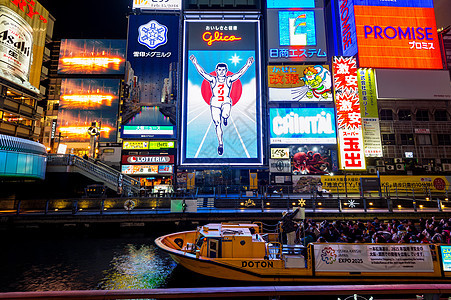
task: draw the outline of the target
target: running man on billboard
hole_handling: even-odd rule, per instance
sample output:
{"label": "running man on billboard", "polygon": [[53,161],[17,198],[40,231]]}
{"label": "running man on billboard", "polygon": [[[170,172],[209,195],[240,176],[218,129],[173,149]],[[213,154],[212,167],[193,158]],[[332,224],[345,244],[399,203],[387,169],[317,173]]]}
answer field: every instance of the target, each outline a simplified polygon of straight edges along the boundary
{"label": "running man on billboard", "polygon": [[227,76],[228,71],[228,67],[226,63],[218,63],[215,68],[216,76],[209,74],[199,65],[195,56],[191,54],[190,59],[194,65],[197,71],[204,79],[210,83],[212,94],[210,101],[211,116],[214,123],[218,140],[218,154],[223,155],[224,148],[223,147],[223,136],[222,123],[226,126],[231,113],[232,101],[230,94],[233,83],[239,79],[248,69],[254,62],[254,57],[249,57],[245,65],[236,73]]}

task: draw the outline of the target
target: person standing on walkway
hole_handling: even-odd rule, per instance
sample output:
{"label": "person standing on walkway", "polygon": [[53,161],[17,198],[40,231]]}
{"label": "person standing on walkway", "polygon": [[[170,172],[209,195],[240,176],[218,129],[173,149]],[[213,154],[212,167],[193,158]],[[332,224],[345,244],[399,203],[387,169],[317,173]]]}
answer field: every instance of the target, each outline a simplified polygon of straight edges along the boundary
{"label": "person standing on walkway", "polygon": [[293,221],[293,219],[296,215],[299,210],[299,208],[297,208],[297,209],[290,213],[290,212],[285,211],[281,214],[283,214],[282,220],[282,229],[285,234],[286,234],[287,238],[287,244],[290,245],[294,245],[295,243],[296,234],[297,226],[298,228],[297,223]]}

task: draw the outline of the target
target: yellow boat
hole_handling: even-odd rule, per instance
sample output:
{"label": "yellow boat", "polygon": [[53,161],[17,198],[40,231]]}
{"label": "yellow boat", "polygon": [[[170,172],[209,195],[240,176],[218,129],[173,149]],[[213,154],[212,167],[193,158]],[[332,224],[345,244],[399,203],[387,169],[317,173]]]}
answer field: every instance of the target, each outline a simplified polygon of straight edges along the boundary
{"label": "yellow boat", "polygon": [[221,223],[202,226],[195,230],[169,234],[155,239],[156,245],[168,253],[178,263],[190,270],[204,275],[224,279],[244,281],[289,282],[332,282],[336,283],[353,282],[402,282],[448,282],[451,275],[451,246],[422,244],[360,244],[338,243],[312,243],[305,247],[298,245],[289,246],[280,244],[276,233],[262,233],[260,224],[245,224]]}

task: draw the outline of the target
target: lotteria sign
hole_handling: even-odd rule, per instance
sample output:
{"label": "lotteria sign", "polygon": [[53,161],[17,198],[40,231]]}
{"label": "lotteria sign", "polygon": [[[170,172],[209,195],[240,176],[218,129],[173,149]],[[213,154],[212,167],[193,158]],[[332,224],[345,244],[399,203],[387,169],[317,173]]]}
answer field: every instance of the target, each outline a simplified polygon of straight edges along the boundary
{"label": "lotteria sign", "polygon": [[142,155],[126,155],[122,156],[122,164],[170,164],[174,163],[174,156],[172,155],[154,155],[150,156]]}
{"label": "lotteria sign", "polygon": [[401,0],[393,1],[371,0],[354,0],[354,9],[360,67],[385,68],[424,69],[443,69],[439,43],[437,33],[435,15],[432,0]]}
{"label": "lotteria sign", "polygon": [[271,144],[336,144],[335,116],[333,108],[270,108],[270,129],[271,127],[270,138]]}

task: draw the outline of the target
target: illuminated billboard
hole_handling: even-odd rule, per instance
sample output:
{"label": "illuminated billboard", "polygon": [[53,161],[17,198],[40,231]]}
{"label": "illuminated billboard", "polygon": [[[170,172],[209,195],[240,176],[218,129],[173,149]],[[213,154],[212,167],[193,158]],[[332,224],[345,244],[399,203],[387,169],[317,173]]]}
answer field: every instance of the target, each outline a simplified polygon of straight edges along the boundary
{"label": "illuminated billboard", "polygon": [[[35,1],[0,0],[0,32],[2,32],[2,40],[0,52],[0,76],[5,79],[14,83],[33,92],[38,93],[40,85],[42,64],[48,23],[49,13],[39,2]],[[6,64],[9,67],[5,68]]]}
{"label": "illuminated billboard", "polygon": [[271,144],[336,144],[335,115],[333,108],[270,108],[270,140]]}
{"label": "illuminated billboard", "polygon": [[122,158],[122,164],[156,164],[154,163],[161,164],[173,164],[174,162],[174,156],[172,155],[123,155]]}
{"label": "illuminated billboard", "polygon": [[88,133],[88,129],[94,121],[100,125],[100,142],[116,142],[117,138],[117,119],[119,99],[118,95],[119,91],[119,79],[62,79],[61,92],[59,104],[57,132],[60,132],[65,142],[89,142],[90,136]]}
{"label": "illuminated billboard", "polygon": [[181,10],[182,6],[182,0],[133,0],[133,9],[139,8],[145,10],[145,9],[154,10]]}
{"label": "illuminated billboard", "polygon": [[270,63],[299,62],[323,62],[327,61],[324,15],[323,9],[318,8],[314,9],[267,9],[267,24],[272,27],[267,31],[268,51],[268,60]]}
{"label": "illuminated billboard", "polygon": [[58,74],[124,74],[125,68],[125,62],[126,40],[118,40],[64,39],[61,42],[60,53],[58,67]]}
{"label": "illuminated billboard", "polygon": [[364,147],[365,157],[383,157],[383,152],[380,131],[378,110],[375,77],[374,69],[358,69],[358,81],[361,113],[363,129]]}
{"label": "illuminated billboard", "polygon": [[331,74],[327,65],[270,65],[268,68],[269,101],[294,101],[298,102],[321,101],[333,101],[331,86],[332,85]]}
{"label": "illuminated billboard", "polygon": [[173,172],[173,166],[171,165],[122,165],[122,172],[123,174],[134,175],[148,175],[167,174],[172,174]]}
{"label": "illuminated billboard", "polygon": [[333,64],[333,76],[335,91],[335,100],[337,115],[337,120],[340,160],[340,169],[353,170],[365,170],[366,166],[362,130],[362,125],[358,85],[357,65],[355,57],[334,57]]}
{"label": "illuminated billboard", "polygon": [[179,16],[175,15],[168,15],[145,14],[141,15],[132,15],[128,16],[129,21],[127,51],[127,59],[130,63],[132,74],[128,79],[127,83],[131,89],[130,96],[130,101],[135,102],[154,103],[169,102],[175,99],[177,93],[176,86],[177,78],[178,46],[179,42],[180,22]]}
{"label": "illuminated billboard", "polygon": [[357,34],[359,67],[386,68],[421,69],[442,69],[443,67],[437,32],[435,16],[432,0],[413,0],[391,1],[368,0],[355,2],[354,9]]}
{"label": "illuminated billboard", "polygon": [[[285,0],[267,0],[267,8],[312,8],[319,7],[319,3],[320,1],[322,5],[322,0],[293,0],[289,1]],[[315,6],[315,2],[317,2],[317,6]]]}
{"label": "illuminated billboard", "polygon": [[342,50],[344,56],[353,56],[357,54],[357,35],[355,23],[354,6],[353,4],[354,2],[350,0],[338,0],[338,7],[340,23],[340,31]]}
{"label": "illuminated billboard", "polygon": [[141,111],[138,113],[130,120],[124,125],[121,126],[121,138],[130,138],[134,139],[147,138],[166,138],[171,139],[175,138],[175,125],[171,122],[170,118],[161,113],[160,108],[156,106],[149,107],[145,106],[141,107]]}
{"label": "illuminated billboard", "polygon": [[128,141],[123,141],[123,145],[122,149],[125,150],[148,150],[148,149],[152,150],[171,149],[175,148],[175,142],[173,141],[130,141],[126,140]]}
{"label": "illuminated billboard", "polygon": [[261,77],[260,54],[259,21],[240,20],[236,21],[214,20],[206,21],[185,21],[184,77],[182,109],[181,164],[186,165],[262,165],[261,107],[260,87]]}

